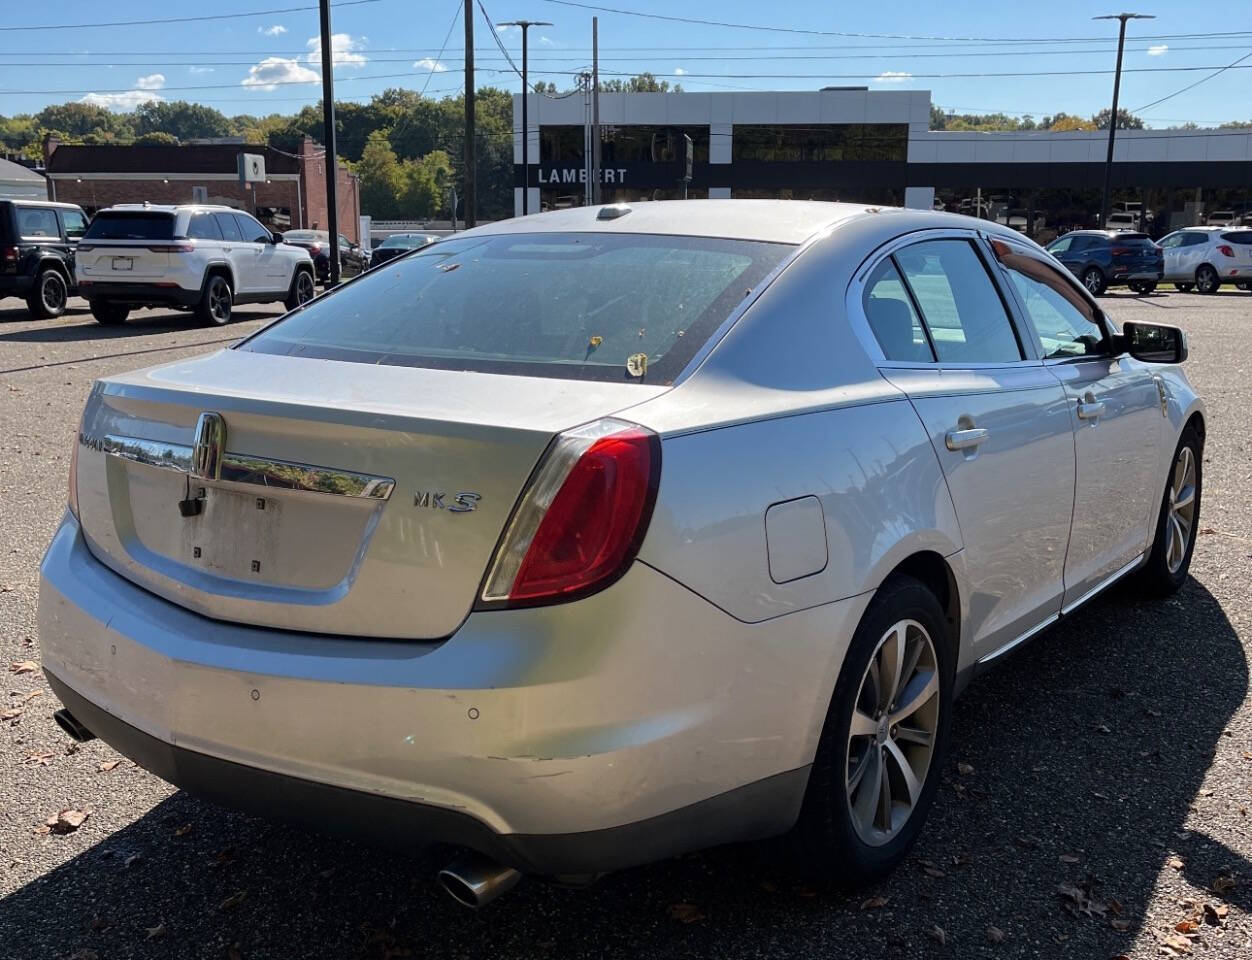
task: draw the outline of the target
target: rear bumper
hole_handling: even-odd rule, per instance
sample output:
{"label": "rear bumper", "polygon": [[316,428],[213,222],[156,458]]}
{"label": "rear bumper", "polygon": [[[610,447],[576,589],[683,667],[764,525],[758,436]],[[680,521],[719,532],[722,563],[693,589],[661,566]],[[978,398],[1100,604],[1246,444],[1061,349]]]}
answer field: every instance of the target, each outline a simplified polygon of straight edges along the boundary
{"label": "rear bumper", "polygon": [[475,613],[445,642],[374,641],[262,630],[209,620],[141,590],[92,557],[73,518],[67,515],[42,564],[39,620],[44,667],[68,708],[90,730],[166,780],[229,805],[298,819],[323,829],[467,845],[525,871],[543,874],[600,873],[696,848],[782,833],[794,822],[842,656],[868,595],[756,624],[742,624],[641,562],[603,593],[559,607]]}
{"label": "rear bumper", "polygon": [[139,306],[153,304],[192,307],[201,299],[201,289],[187,289],[180,286],[159,286],[153,283],[128,283],[79,280],[79,295],[89,300],[98,300],[104,302]]}
{"label": "rear bumper", "polygon": [[23,274],[6,274],[0,273],[0,298],[13,297],[26,297],[32,289],[34,282],[34,277]]}

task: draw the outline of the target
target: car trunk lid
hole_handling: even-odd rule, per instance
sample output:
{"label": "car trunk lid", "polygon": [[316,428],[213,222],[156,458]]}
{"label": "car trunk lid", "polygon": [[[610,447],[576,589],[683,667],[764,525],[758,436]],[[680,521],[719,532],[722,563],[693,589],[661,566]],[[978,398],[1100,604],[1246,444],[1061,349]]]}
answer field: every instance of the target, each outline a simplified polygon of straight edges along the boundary
{"label": "car trunk lid", "polygon": [[662,393],[666,388],[627,383],[583,382],[402,367],[375,366],[228,350],[211,356],[102,381],[94,387],[84,418],[76,479],[81,524],[93,554],[117,572],[170,601],[215,618],[277,628],[349,635],[431,639],[450,635],[467,615],[517,497],[552,437],[563,429],[613,413]]}

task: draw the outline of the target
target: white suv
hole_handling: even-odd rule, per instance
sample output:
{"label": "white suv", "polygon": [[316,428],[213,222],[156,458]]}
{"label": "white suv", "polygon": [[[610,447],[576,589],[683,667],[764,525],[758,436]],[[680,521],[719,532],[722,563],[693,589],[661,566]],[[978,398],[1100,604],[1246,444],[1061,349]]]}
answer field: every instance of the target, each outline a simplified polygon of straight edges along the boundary
{"label": "white suv", "polygon": [[199,321],[216,326],[228,323],[233,304],[281,301],[291,310],[314,297],[314,267],[307,249],[283,243],[281,234],[273,234],[249,214],[223,206],[175,206],[144,204],[112,206],[97,213],[77,248],[76,273],[78,288],[99,323],[111,325],[123,323],[131,309],[149,306],[168,306],[193,310]]}

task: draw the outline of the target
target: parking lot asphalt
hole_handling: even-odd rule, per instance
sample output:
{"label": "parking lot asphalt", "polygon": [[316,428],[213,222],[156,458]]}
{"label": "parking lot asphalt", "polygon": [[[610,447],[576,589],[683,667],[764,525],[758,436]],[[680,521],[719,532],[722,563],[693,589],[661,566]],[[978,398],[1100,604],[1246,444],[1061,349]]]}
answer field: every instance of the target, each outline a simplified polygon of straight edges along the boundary
{"label": "parking lot asphalt", "polygon": [[[277,314],[269,308],[241,309],[229,328],[195,328],[187,315],[142,310],[123,328],[99,327],[81,307],[57,321],[31,322],[17,300],[0,302],[0,605],[0,790],[0,958],[146,958],[639,957],[1158,957],[1172,953],[1231,958],[1252,956],[1252,720],[1248,668],[1252,633],[1252,295],[1226,290],[1215,296],[1113,293],[1102,300],[1113,319],[1177,323],[1191,335],[1187,373],[1209,404],[1201,532],[1187,586],[1168,602],[1145,602],[1124,588],[1100,598],[973,683],[956,707],[953,743],[935,808],[911,860],[882,884],[852,893],[833,892],[779,868],[769,846],[724,848],[622,872],[578,891],[528,881],[480,913],[467,912],[435,887],[434,875],[448,854],[375,849],[231,813],[177,791],[96,741],[76,748],[50,718],[57,704],[39,671],[15,673],[9,665],[39,660],[36,617],[38,561],[63,512],[71,438],[93,377],[196,354],[239,338]],[[67,807],[90,808],[90,816],[72,833],[38,832],[47,819]],[[839,863],[818,867],[837,878]]]}

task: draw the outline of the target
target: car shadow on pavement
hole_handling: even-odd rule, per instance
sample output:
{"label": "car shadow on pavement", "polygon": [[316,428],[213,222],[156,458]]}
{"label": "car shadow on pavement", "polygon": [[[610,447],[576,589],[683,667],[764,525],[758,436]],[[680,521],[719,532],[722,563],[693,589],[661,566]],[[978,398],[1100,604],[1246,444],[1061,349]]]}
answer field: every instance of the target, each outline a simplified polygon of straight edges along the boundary
{"label": "car shadow on pavement", "polygon": [[[476,914],[436,890],[434,874],[450,855],[445,851],[381,851],[224,811],[182,793],[0,902],[0,925],[15,956],[65,957],[87,948],[100,956],[246,958],[534,957],[995,956],[1157,956],[1156,936],[1186,915],[1162,915],[1159,894],[1151,918],[1145,912],[1157,888],[1187,880],[1201,888],[1234,886],[1204,899],[1252,910],[1252,866],[1230,847],[1229,825],[1242,817],[1222,788],[1205,795],[1226,763],[1241,763],[1239,746],[1223,732],[1249,691],[1246,654],[1219,602],[1193,578],[1175,598],[1161,602],[1140,601],[1126,590],[1093,602],[974,683],[956,707],[953,754],[945,761],[938,801],[914,855],[885,882],[853,893],[833,891],[778,867],[772,844],[721,848],[611,875],[588,889],[568,890],[531,880]],[[813,865],[822,876],[838,880],[839,863]],[[1200,936],[1221,937],[1221,925],[1201,927]],[[988,943],[989,926],[1004,933],[1003,943]]]}
{"label": "car shadow on pavement", "polygon": [[[44,342],[80,342],[119,339],[185,330],[189,332],[201,331],[228,330],[244,322],[255,320],[277,319],[278,314],[271,312],[252,312],[237,309],[232,315],[231,322],[222,327],[208,326],[198,323],[190,313],[178,312],[148,314],[132,318],[117,326],[107,326],[97,323],[88,315],[61,318],[57,320],[43,321],[37,326],[19,330],[5,331],[0,324],[0,343],[9,342],[37,343]],[[6,319],[0,311],[0,321]]]}

